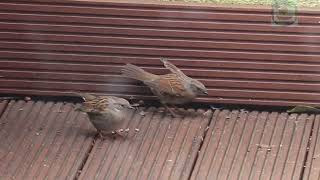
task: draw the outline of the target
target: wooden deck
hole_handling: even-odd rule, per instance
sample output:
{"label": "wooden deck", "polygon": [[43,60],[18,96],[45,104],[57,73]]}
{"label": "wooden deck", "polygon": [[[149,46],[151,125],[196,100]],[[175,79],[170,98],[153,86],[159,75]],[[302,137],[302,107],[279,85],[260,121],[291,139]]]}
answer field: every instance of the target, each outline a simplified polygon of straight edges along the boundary
{"label": "wooden deck", "polygon": [[198,102],[233,104],[271,105],[275,106],[320,105],[320,42],[320,9],[301,9],[296,13],[298,22],[290,26],[282,26],[271,23],[273,18],[271,7],[251,7],[202,5],[161,2],[157,0],[47,0],[0,0],[0,93],[8,94],[58,96],[72,96],[71,91],[79,91],[120,96],[128,98],[133,97],[140,99],[155,99],[150,90],[137,81],[121,76],[121,68],[128,63],[137,65],[152,73],[159,74],[168,73],[160,61],[161,56],[168,59],[190,77],[201,80],[208,89],[209,95],[196,98]]}
{"label": "wooden deck", "polygon": [[129,127],[130,131],[127,139],[110,139],[102,140],[97,137],[95,131],[83,113],[74,111],[73,103],[58,102],[26,101],[18,101],[1,101],[0,106],[0,136],[1,140],[0,151],[0,179],[140,179],[255,179],[318,179],[320,172],[320,152],[319,139],[320,116],[303,114],[289,114],[281,112],[234,110],[223,109],[217,110],[185,110],[185,116],[180,118],[172,118],[164,113],[162,109],[151,107],[128,112],[128,120],[124,127]]}

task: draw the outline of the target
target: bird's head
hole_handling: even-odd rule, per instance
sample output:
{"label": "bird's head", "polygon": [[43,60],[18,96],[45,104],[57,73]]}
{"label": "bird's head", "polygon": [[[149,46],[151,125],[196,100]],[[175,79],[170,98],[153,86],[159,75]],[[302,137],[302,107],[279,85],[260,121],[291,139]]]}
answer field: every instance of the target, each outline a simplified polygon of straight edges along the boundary
{"label": "bird's head", "polygon": [[193,79],[192,78],[190,85],[191,88],[193,92],[197,94],[198,95],[208,95],[208,92],[206,88],[200,81]]}
{"label": "bird's head", "polygon": [[121,109],[125,108],[134,109],[133,105],[132,107],[131,105],[127,100],[122,98],[118,98],[114,103],[114,106],[118,108],[123,108]]}

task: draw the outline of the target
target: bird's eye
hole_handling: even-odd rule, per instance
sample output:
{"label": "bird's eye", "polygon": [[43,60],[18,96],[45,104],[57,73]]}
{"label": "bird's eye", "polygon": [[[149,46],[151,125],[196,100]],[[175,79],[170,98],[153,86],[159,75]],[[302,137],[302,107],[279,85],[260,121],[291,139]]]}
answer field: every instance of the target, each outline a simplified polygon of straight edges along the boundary
{"label": "bird's eye", "polygon": [[124,105],[122,104],[118,104],[119,109],[120,108],[124,108]]}
{"label": "bird's eye", "polygon": [[197,87],[198,92],[199,91],[203,91],[204,90],[200,87]]}

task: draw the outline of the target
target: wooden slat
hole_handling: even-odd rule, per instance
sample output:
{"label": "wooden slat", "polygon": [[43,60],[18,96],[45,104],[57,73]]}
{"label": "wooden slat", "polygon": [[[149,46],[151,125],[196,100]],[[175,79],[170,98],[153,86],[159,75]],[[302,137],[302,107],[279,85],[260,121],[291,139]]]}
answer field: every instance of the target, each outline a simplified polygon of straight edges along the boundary
{"label": "wooden slat", "polygon": [[89,26],[80,26],[70,24],[66,25],[59,25],[43,23],[43,24],[38,23],[8,22],[0,22],[0,26],[2,30],[19,31],[28,31],[32,32],[34,31],[49,32],[53,32],[59,34],[75,34],[110,35],[110,34],[127,36],[133,34],[137,36],[154,37],[154,38],[158,37],[183,38],[211,39],[214,40],[218,39],[229,40],[236,40],[257,41],[261,42],[265,41],[284,42],[314,43],[318,43],[320,38],[318,35],[310,34],[276,34],[268,32],[264,32],[254,33],[246,31],[229,31],[228,29],[211,31],[205,30],[183,29],[164,29],[145,27],[136,28],[132,27],[120,26],[105,26],[101,27]]}
{"label": "wooden slat", "polygon": [[318,114],[315,118],[312,135],[310,138],[310,147],[309,149],[307,159],[306,157],[305,169],[303,177],[303,179],[315,180],[320,178],[320,159],[319,161],[320,155],[320,140],[319,136],[320,124],[320,117]]}
{"label": "wooden slat", "polygon": [[[103,74],[111,73],[120,74],[119,70],[124,63],[131,63],[139,65],[149,71],[156,73],[162,73],[165,68],[161,65],[157,58],[137,57],[104,56],[103,58],[100,56],[76,55],[71,55],[52,53],[41,53],[33,54],[25,52],[6,52],[2,51],[1,53],[5,60],[1,61],[0,62],[1,67],[7,69],[28,70],[50,71],[82,72],[86,72],[96,74],[100,73]],[[184,61],[192,62],[196,59],[171,59],[172,63],[174,63],[178,66],[182,66],[181,70],[188,71],[188,74],[204,78],[208,77],[201,74],[196,74],[193,68],[197,67],[201,68],[201,71],[212,71],[222,69],[226,71],[230,70],[237,71],[244,71],[243,74],[250,70],[252,72],[262,72],[266,74],[281,74],[279,76],[275,76],[273,80],[294,80],[317,81],[317,74],[312,73],[318,73],[320,65],[316,64],[298,63],[293,64],[284,62],[263,62],[258,61],[256,62],[239,59],[236,63],[231,59],[222,60],[218,59],[214,61],[206,60],[197,60],[196,64],[189,63],[188,65],[183,66],[185,62]],[[306,78],[297,76],[292,72],[301,73],[305,73]],[[146,67],[146,63],[153,65],[157,67]],[[24,58],[18,56],[22,54],[26,54]],[[114,70],[109,68],[110,66],[114,66]],[[95,71],[96,68],[104,71]],[[285,73],[287,73],[287,76],[280,76]],[[108,63],[104,62],[103,60],[107,59]],[[264,71],[268,67],[268,72]],[[90,58],[91,63],[87,62]],[[247,78],[256,78],[255,76]],[[241,78],[238,74],[237,77]],[[315,75],[313,76],[307,76],[309,75]]]}
{"label": "wooden slat", "polygon": [[[0,49],[5,49],[22,50],[34,52],[36,51],[66,53],[74,53],[85,54],[102,55],[115,54],[140,55],[155,56],[159,57],[164,56],[171,56],[184,58],[188,57],[197,58],[231,58],[235,59],[242,56],[246,56],[246,59],[251,60],[263,60],[267,59],[275,61],[301,61],[301,58],[303,58],[307,61],[317,62],[319,55],[317,54],[286,53],[281,52],[279,53],[264,52],[246,51],[227,51],[216,49],[209,50],[197,49],[175,48],[140,46],[123,46],[107,45],[101,46],[95,45],[65,44],[56,43],[24,42],[18,42],[1,41],[0,45]],[[177,54],[177,51],[181,53],[182,54]]]}
{"label": "wooden slat", "polygon": [[[112,82],[112,85],[120,87],[124,85],[129,85],[126,87],[134,87],[132,85],[141,85],[127,78],[126,80],[119,75],[90,74],[71,73],[49,72],[36,72],[20,71],[16,71],[0,70],[0,75],[5,75],[6,79],[27,79],[30,81],[36,80],[41,82],[45,81],[53,83],[57,82],[70,83],[82,83],[83,81],[88,82],[85,84],[91,85],[98,84],[105,85],[104,87],[111,86],[108,82]],[[202,82],[206,83],[208,88],[214,87],[215,88],[227,88],[225,87],[242,89],[244,88],[254,90],[264,90],[268,89],[273,90],[290,91],[289,86],[296,89],[296,91],[303,92],[317,92],[314,87],[318,88],[320,86],[314,82],[307,83],[303,83],[287,82],[289,83],[269,81],[242,80],[233,79],[227,80],[217,78],[208,80],[204,79]],[[100,88],[97,88],[98,91]]]}
{"label": "wooden slat", "polygon": [[127,63],[136,64],[153,73],[162,74],[167,72],[159,60],[160,57],[167,57],[188,75],[202,81],[208,87],[210,95],[195,100],[199,102],[261,104],[266,105],[279,105],[316,104],[320,103],[319,91],[319,64],[320,37],[318,24],[320,17],[320,13],[315,10],[303,10],[298,13],[299,23],[291,26],[276,26],[271,23],[271,9],[265,8],[253,8],[217,6],[187,5],[178,4],[166,5],[159,2],[142,2],[138,3],[103,1],[105,2],[88,1],[34,0],[36,1],[15,0],[0,2],[0,76],[0,92],[5,93],[9,92],[45,95],[70,95],[68,91],[80,90],[98,93],[116,94],[121,96],[143,98],[152,98],[150,91],[140,83],[120,76],[120,68]]}
{"label": "wooden slat", "polygon": [[289,115],[285,113],[249,111],[241,110],[217,110],[214,114],[197,162],[194,170],[190,179],[285,179],[300,179],[302,175],[305,155],[308,148],[308,144],[309,136],[312,130],[312,126],[314,119],[314,115],[300,114],[302,115],[294,114]]}
{"label": "wooden slat", "polygon": [[[150,95],[150,91],[145,87],[130,85],[120,85],[116,86],[111,84],[111,85],[98,84],[78,83],[68,83],[67,87],[65,82],[53,82],[29,81],[21,80],[16,84],[17,80],[0,80],[0,82],[4,88],[14,88],[21,87],[27,90],[31,83],[33,87],[40,90],[67,90],[72,91],[72,89],[76,89],[84,91],[97,91],[110,93],[114,92],[121,93],[132,93],[137,92],[138,95]],[[211,88],[207,91],[215,96],[212,97],[229,98],[227,97],[244,98],[250,97],[249,98],[272,99],[279,99],[281,96],[286,95],[288,100],[301,100],[313,102],[315,103],[320,101],[320,95],[316,93],[294,92],[287,91],[279,92],[275,94],[269,91],[261,90],[239,89],[215,88]]]}
{"label": "wooden slat", "polygon": [[82,113],[78,113],[73,110],[74,105],[70,103],[65,104],[63,103],[46,102],[37,101],[39,102],[10,101],[7,109],[2,116],[0,120],[1,126],[0,135],[1,133],[1,148],[0,155],[1,159],[0,168],[0,179],[71,179],[75,178],[84,160],[93,140],[94,132],[86,117]]}
{"label": "wooden slat", "polygon": [[0,119],[1,117],[1,116],[4,112],[7,106],[8,102],[7,100],[1,100],[0,103]]}
{"label": "wooden slat", "polygon": [[203,48],[220,49],[243,50],[257,50],[269,52],[269,51],[278,52],[291,52],[300,53],[298,52],[307,53],[318,53],[320,50],[320,46],[313,45],[279,44],[272,43],[268,44],[264,44],[260,42],[248,42],[208,41],[187,40],[163,39],[152,38],[136,37],[125,37],[103,36],[94,37],[90,36],[60,35],[45,34],[29,33],[20,33],[0,32],[0,39],[9,40],[22,41],[20,40],[29,41],[38,41],[42,42],[44,41],[49,42],[51,41],[61,43],[84,43],[93,45],[104,45],[108,46],[109,44],[122,45],[150,46],[156,46],[178,48],[188,48],[199,49]]}
{"label": "wooden slat", "polygon": [[160,19],[145,19],[135,18],[113,17],[102,18],[74,16],[50,15],[37,15],[18,13],[0,13],[0,20],[8,21],[10,20],[31,22],[48,22],[58,24],[60,23],[64,25],[68,23],[78,24],[97,25],[95,26],[104,25],[117,25],[139,27],[143,26],[144,27],[171,28],[183,28],[213,30],[225,30],[223,29],[246,31],[268,32],[291,33],[301,33],[305,34],[310,33],[320,33],[320,28],[316,26],[295,26],[281,27],[275,28],[270,24],[249,23],[233,22],[235,23],[225,22],[189,21]]}

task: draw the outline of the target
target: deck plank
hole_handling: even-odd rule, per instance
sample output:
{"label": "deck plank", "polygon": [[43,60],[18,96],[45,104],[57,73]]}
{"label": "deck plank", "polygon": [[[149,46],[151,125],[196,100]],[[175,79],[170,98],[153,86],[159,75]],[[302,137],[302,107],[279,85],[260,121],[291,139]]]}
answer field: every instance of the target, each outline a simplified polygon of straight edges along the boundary
{"label": "deck plank", "polygon": [[312,136],[310,139],[310,148],[308,154],[307,160],[305,165],[305,169],[303,177],[304,179],[315,180],[320,178],[320,136],[319,132],[320,128],[320,115],[317,115],[315,118],[313,129]]}
{"label": "deck plank", "polygon": [[314,119],[314,115],[300,114],[292,114],[262,111],[228,110],[222,110],[214,114],[206,137],[191,177],[192,180],[199,179],[270,179],[299,179],[303,171],[304,160],[308,147],[308,141]]}
{"label": "deck plank", "polygon": [[0,100],[0,118],[1,116],[4,112],[7,106],[8,102],[7,100]]}
{"label": "deck plank", "polygon": [[0,120],[2,127],[0,130],[1,137],[1,150],[0,156],[1,160],[0,169],[0,179],[73,179],[77,174],[90,147],[93,140],[93,136],[95,132],[84,114],[74,111],[74,105],[70,103],[55,102],[29,101],[27,102],[21,101],[10,101],[7,108]]}

